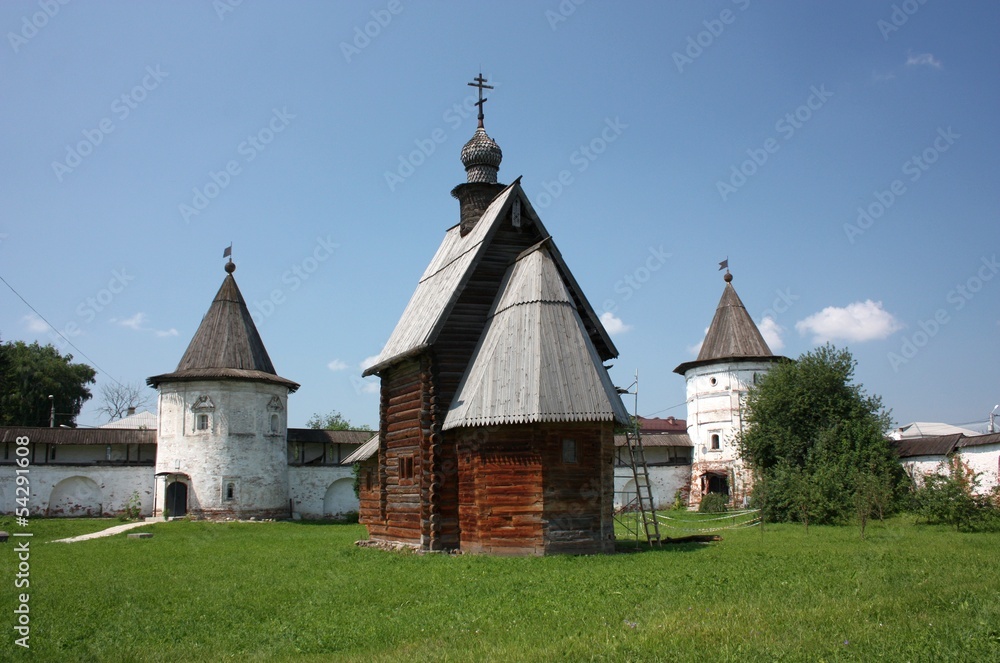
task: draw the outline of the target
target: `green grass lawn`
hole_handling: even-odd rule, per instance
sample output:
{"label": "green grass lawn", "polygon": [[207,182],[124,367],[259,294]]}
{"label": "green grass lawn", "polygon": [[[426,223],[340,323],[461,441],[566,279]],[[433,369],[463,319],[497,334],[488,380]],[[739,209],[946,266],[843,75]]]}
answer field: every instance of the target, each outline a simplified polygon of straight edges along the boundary
{"label": "green grass lawn", "polygon": [[[648,551],[593,557],[505,558],[390,553],[353,546],[365,533],[361,525],[175,522],[147,526],[154,538],[129,541],[124,535],[73,544],[47,542],[119,524],[108,520],[31,520],[31,653],[14,645],[15,565],[13,539],[2,546],[4,638],[0,659],[66,661],[276,660],[293,659],[378,661],[469,660],[803,660],[1000,661],[1000,534],[959,534],[942,527],[918,526],[902,518],[871,525],[863,542],[856,528],[778,526],[722,532],[723,541],[707,545],[681,544]],[[0,529],[19,531],[8,520],[0,519]]]}

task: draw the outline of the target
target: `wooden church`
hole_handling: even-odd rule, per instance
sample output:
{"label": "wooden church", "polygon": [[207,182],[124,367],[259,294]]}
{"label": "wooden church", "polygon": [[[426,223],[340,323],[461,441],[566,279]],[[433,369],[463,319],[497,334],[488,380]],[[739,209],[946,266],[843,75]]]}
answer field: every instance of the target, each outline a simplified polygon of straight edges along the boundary
{"label": "wooden church", "polygon": [[628,423],[628,415],[603,363],[617,356],[618,352],[518,182],[505,186],[496,182],[503,152],[483,127],[483,77],[470,84],[479,88],[479,126],[460,154],[468,179],[451,191],[460,204],[460,223],[448,229],[380,356],[364,374],[381,377],[379,432],[360,476],[360,517],[372,540],[405,544],[424,550],[526,555],[603,553],[613,551],[613,461],[615,425]]}

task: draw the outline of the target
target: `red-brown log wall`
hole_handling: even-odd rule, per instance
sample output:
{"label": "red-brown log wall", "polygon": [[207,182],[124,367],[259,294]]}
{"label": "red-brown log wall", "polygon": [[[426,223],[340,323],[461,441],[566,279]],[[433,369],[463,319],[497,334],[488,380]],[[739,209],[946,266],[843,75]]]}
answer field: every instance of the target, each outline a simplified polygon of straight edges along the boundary
{"label": "red-brown log wall", "polygon": [[[613,424],[609,422],[597,423],[580,423],[548,424],[543,459],[545,466],[545,554],[592,554],[614,552],[613,525]],[[563,462],[563,442],[566,438],[576,441],[577,463]]]}
{"label": "red-brown log wall", "polygon": [[[558,424],[554,423],[492,427],[487,429],[461,429],[456,431],[459,457],[459,508],[461,531],[462,551],[498,554],[590,554],[613,551],[612,501],[613,497],[613,437],[611,423]],[[577,463],[563,462],[563,439],[574,439],[577,444]]]}
{"label": "red-brown log wall", "polygon": [[[361,506],[362,522],[367,526],[372,539],[421,544],[422,526],[421,474],[425,464],[422,459],[423,433],[421,422],[422,412],[426,407],[424,400],[428,378],[419,359],[409,360],[386,371],[381,377],[380,422],[380,439],[376,471],[377,485]],[[413,457],[413,479],[399,478],[400,457]]]}

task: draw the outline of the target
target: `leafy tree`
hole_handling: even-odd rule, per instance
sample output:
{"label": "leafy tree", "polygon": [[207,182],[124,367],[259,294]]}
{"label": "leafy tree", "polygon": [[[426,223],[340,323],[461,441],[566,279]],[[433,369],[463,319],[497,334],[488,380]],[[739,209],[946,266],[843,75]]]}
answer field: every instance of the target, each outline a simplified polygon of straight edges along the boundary
{"label": "leafy tree", "polygon": [[[88,385],[95,383],[95,370],[88,365],[72,363],[73,355],[62,356],[56,348],[51,345],[40,346],[37,342],[27,345],[22,340],[2,345],[3,378],[0,388],[0,424],[11,426],[48,426],[50,422],[50,412],[53,404],[56,412],[55,424],[73,424],[83,405],[91,396]],[[54,396],[51,402],[48,395]]]}
{"label": "leafy tree", "polygon": [[331,411],[324,414],[314,413],[307,423],[308,428],[320,430],[358,430],[371,431],[370,427],[366,425],[356,426],[353,425],[337,411]]}
{"label": "leafy tree", "polygon": [[796,361],[778,364],[749,390],[747,398],[747,427],[739,439],[741,454],[767,490],[755,500],[770,520],[797,520],[806,525],[843,522],[859,512],[859,499],[869,506],[866,514],[876,511],[881,515],[891,506],[892,498],[903,490],[905,476],[885,435],[892,422],[879,397],[866,395],[861,385],[852,384],[856,363],[849,351],[828,344],[803,355]]}
{"label": "leafy tree", "polygon": [[152,401],[148,389],[143,383],[106,383],[101,385],[100,390],[102,404],[98,411],[107,415],[110,421],[115,421],[124,417],[130,408],[140,408],[148,405]]}

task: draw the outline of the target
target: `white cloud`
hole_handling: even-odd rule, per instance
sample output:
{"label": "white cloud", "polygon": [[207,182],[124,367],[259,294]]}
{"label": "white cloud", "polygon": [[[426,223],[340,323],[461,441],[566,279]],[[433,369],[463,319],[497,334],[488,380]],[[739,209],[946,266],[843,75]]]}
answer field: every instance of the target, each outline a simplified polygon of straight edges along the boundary
{"label": "white cloud", "polygon": [[49,330],[49,325],[35,314],[31,313],[23,317],[22,321],[25,325],[28,331],[34,333],[41,333]]}
{"label": "white cloud", "polygon": [[929,66],[936,69],[941,69],[942,65],[941,61],[936,59],[931,53],[914,54],[910,53],[907,58],[906,63],[907,66]]}
{"label": "white cloud", "polygon": [[327,364],[328,369],[335,372],[344,370],[348,367],[347,363],[339,359],[334,359]]}
{"label": "white cloud", "polygon": [[358,393],[367,393],[372,394],[379,393],[381,385],[380,380],[374,377],[370,377],[361,380],[357,386]]}
{"label": "white cloud", "polygon": [[380,355],[373,355],[365,358],[360,362],[359,361],[359,366],[361,369],[363,371],[375,364],[379,356]]}
{"label": "white cloud", "polygon": [[122,319],[118,318],[111,318],[109,322],[139,332],[151,332],[158,337],[173,337],[179,335],[178,329],[173,328],[162,330],[157,330],[147,325],[148,317],[144,312],[138,312],[131,317]]}
{"label": "white cloud", "polygon": [[111,322],[136,331],[143,331],[143,324],[146,320],[146,314],[139,312],[129,318],[123,319],[112,318]]}
{"label": "white cloud", "polygon": [[706,327],[703,334],[702,339],[697,343],[686,348],[691,355],[696,357],[699,354],[704,342],[704,339],[708,332],[709,328]]}
{"label": "white cloud", "polygon": [[872,81],[876,83],[895,79],[895,75],[892,71],[886,72],[880,72],[873,69],[872,76]]}
{"label": "white cloud", "polygon": [[842,308],[836,307],[828,307],[796,323],[796,330],[803,335],[809,333],[813,334],[813,342],[818,343],[837,340],[861,342],[872,340],[883,339],[903,327],[891,313],[884,310],[881,302],[867,300],[863,302],[856,302]]}
{"label": "white cloud", "polygon": [[609,335],[615,335],[620,333],[624,333],[632,329],[632,326],[626,324],[619,318],[609,311],[605,311],[600,317],[601,322],[605,328]]}
{"label": "white cloud", "polygon": [[781,335],[785,330],[771,316],[765,316],[757,326],[769,348],[773,351],[781,350],[785,345]]}

